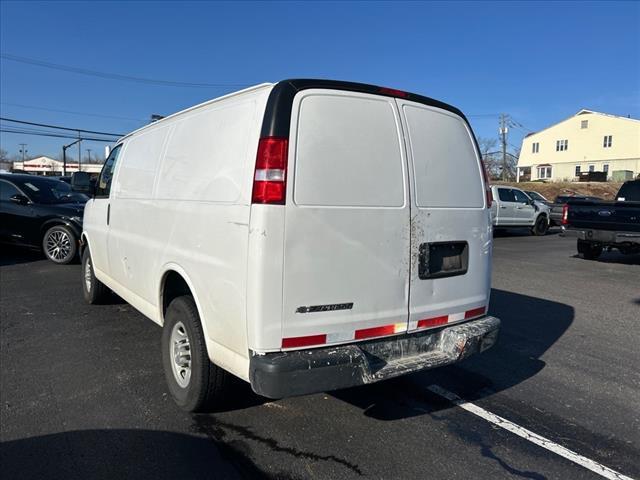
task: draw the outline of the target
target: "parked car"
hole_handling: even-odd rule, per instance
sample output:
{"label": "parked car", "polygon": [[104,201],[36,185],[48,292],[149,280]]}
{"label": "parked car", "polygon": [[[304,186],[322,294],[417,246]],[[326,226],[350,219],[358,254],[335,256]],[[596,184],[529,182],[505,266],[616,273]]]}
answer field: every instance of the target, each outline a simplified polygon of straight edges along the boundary
{"label": "parked car", "polygon": [[549,226],[549,215],[550,209],[544,203],[535,201],[531,198],[523,191],[512,187],[495,185],[491,187],[493,198],[493,202],[491,208],[491,217],[495,228],[507,228],[525,227],[529,228],[532,234],[540,236],[547,234]]}
{"label": "parked car", "polygon": [[602,200],[601,198],[592,196],[576,195],[560,195],[562,196],[557,196],[554,202],[551,206],[550,218],[551,220],[551,225],[555,226],[559,226],[562,224],[563,208],[566,203],[570,200],[574,202],[585,201],[598,201]]}
{"label": "parked car", "polygon": [[534,191],[524,191],[530,198],[537,202],[539,202],[549,207],[554,203],[550,201],[545,197],[539,193]]}
{"label": "parked car", "polygon": [[76,257],[82,226],[83,209],[88,197],[84,194],[73,192],[69,185],[56,179],[25,174],[0,174],[0,241],[41,249],[49,260],[59,264],[69,263]]}
{"label": "parked car", "polygon": [[565,204],[562,220],[562,235],[577,238],[577,250],[586,259],[597,259],[605,248],[612,249],[617,249],[624,254],[631,254],[640,253],[640,180],[626,181],[621,187],[614,201],[606,201],[584,200],[577,202],[571,200]]}
{"label": "parked car", "polygon": [[351,387],[455,362],[495,344],[500,320],[487,315],[491,273],[491,228],[487,210],[490,204],[479,153],[469,124],[459,109],[419,95],[362,84],[322,80],[291,80],[253,87],[197,106],[150,124],[124,137],[111,151],[93,192],[85,172],[73,174],[72,187],[92,193],[84,216],[82,290],[88,303],[98,303],[109,288],[163,328],[161,347],[168,388],[178,406],[195,412],[223,398],[227,371],[248,382],[257,394],[277,398]]}

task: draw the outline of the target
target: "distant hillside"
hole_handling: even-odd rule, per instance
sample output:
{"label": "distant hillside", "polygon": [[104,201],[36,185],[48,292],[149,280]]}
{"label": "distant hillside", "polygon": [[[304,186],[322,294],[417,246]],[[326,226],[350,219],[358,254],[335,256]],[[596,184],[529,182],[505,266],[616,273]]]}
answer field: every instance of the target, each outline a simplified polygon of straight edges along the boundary
{"label": "distant hillside", "polygon": [[621,182],[550,182],[546,183],[540,182],[523,182],[519,183],[497,181],[492,183],[494,184],[514,186],[523,190],[530,190],[538,192],[552,202],[558,195],[566,195],[570,194],[594,196],[609,200],[613,199],[622,184]]}

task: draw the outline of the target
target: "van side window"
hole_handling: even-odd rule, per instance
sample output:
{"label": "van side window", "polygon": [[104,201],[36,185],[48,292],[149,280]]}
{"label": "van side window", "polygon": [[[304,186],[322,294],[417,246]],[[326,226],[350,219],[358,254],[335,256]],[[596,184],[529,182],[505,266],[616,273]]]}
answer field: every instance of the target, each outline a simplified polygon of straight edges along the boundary
{"label": "van side window", "polygon": [[122,145],[117,145],[111,152],[109,156],[106,160],[99,177],[98,183],[97,183],[95,196],[105,198],[109,196],[112,180],[118,158]]}
{"label": "van side window", "polygon": [[508,202],[516,202],[515,197],[513,192],[511,189],[503,188],[499,188],[498,191],[499,197],[501,201]]}

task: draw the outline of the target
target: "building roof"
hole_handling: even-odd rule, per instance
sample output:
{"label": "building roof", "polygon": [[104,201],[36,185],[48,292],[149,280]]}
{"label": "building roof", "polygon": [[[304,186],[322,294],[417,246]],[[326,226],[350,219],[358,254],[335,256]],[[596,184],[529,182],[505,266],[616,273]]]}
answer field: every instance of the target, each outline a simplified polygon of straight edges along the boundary
{"label": "building roof", "polygon": [[536,132],[532,132],[525,135],[525,138],[535,135],[551,128],[572,118],[576,117],[580,115],[590,114],[604,116],[612,118],[636,122],[640,123],[639,119],[632,118],[628,116],[627,117],[610,114],[587,109],[581,109],[575,114],[562,120],[555,123],[543,129]]}

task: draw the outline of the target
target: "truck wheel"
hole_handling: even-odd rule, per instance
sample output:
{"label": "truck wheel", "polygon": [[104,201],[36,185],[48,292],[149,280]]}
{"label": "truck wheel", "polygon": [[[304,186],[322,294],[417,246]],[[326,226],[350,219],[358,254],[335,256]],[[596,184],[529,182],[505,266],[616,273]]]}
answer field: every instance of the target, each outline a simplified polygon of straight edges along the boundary
{"label": "truck wheel", "polygon": [[211,362],[208,356],[200,320],[194,300],[191,296],[185,295],[174,299],[167,308],[161,341],[163,366],[169,391],[179,407],[188,412],[198,412],[205,411],[221,405],[229,374],[225,371]]}
{"label": "truck wheel", "polygon": [[88,247],[84,249],[82,257],[82,277],[83,295],[86,302],[90,304],[99,304],[104,302],[110,294],[110,290],[101,282],[95,277],[90,251]]}
{"label": "truck wheel", "polygon": [[533,235],[540,236],[544,236],[547,232],[549,227],[549,223],[546,216],[540,215],[536,220],[535,224],[531,231]]}
{"label": "truck wheel", "polygon": [[591,244],[593,243],[581,240],[577,240],[577,249],[579,254],[582,254],[584,259],[590,260],[594,260],[598,258],[601,254],[603,250],[602,246]]}
{"label": "truck wheel", "polygon": [[42,244],[43,252],[48,259],[58,264],[67,264],[74,260],[77,252],[78,244],[75,234],[67,227],[63,225],[55,225],[46,231],[43,237]]}

